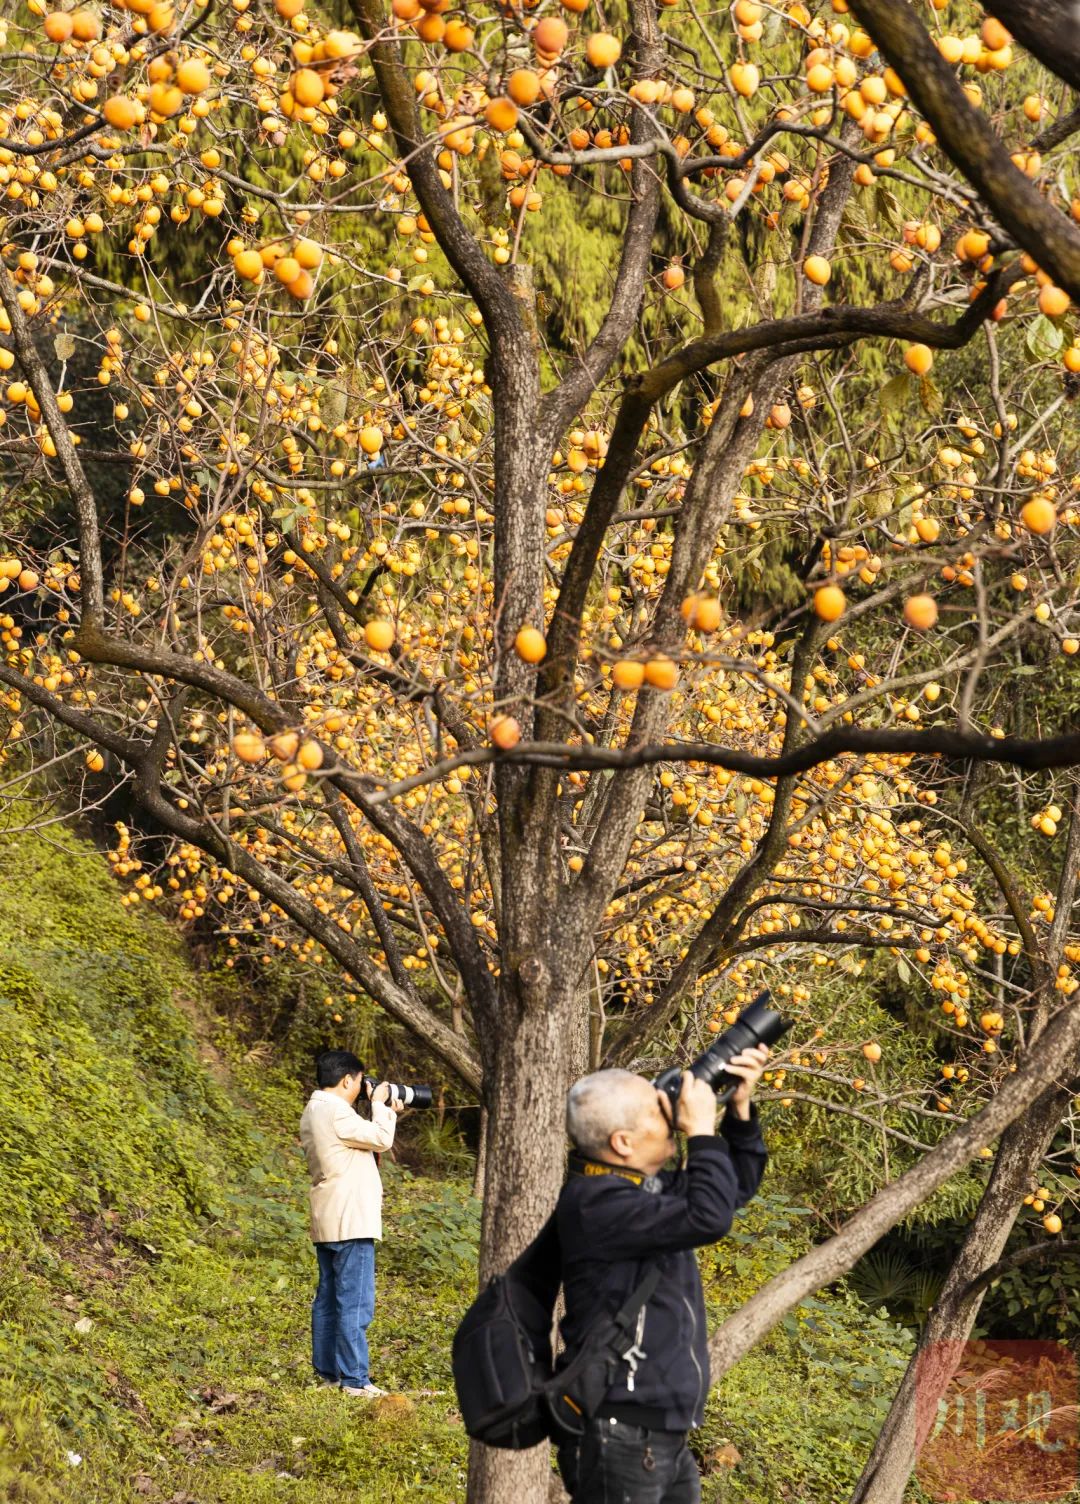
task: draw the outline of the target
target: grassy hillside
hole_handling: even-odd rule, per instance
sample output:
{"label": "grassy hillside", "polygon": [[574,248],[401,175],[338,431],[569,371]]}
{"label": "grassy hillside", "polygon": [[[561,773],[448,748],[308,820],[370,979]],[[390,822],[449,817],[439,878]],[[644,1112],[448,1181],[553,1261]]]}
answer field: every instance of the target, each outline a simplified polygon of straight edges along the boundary
{"label": "grassy hillside", "polygon": [[[427,1281],[422,1302],[404,1295],[423,1273],[413,1240],[396,1250],[400,1270],[384,1282],[385,1301],[374,1336],[383,1383],[445,1392],[418,1400],[418,1420],[364,1425],[339,1395],[309,1385],[306,1307],[312,1292],[312,1257],[306,1233],[303,1167],[291,1133],[303,1095],[298,1084],[240,1057],[226,1035],[209,1038],[199,980],[160,920],[124,911],[100,858],[52,827],[48,839],[4,839],[0,934],[0,1496],[24,1501],[157,1499],[239,1503],[323,1498],[327,1481],[399,1490],[425,1479],[428,1498],[452,1499],[460,1490],[465,1448],[460,1427],[453,1427],[445,1351],[461,1288]],[[389,1195],[399,1217],[442,1191],[398,1172]]]}
{"label": "grassy hillside", "polygon": [[[387,1241],[379,1252],[379,1309],[372,1335],[374,1376],[383,1385],[412,1392],[411,1412],[378,1416],[310,1382],[307,1328],[314,1265],[306,1235],[304,1178],[293,1130],[303,1094],[299,1082],[242,1047],[213,1016],[200,978],[161,919],[122,908],[104,863],[91,849],[54,826],[43,836],[0,835],[4,880],[0,893],[0,1496],[22,1504],[148,1500],[171,1504],[322,1504],[329,1487],[355,1497],[400,1493],[431,1503],[461,1499],[467,1445],[455,1414],[448,1362],[450,1335],[471,1288],[478,1210],[460,1181],[430,1180],[387,1166]],[[810,1301],[733,1373],[715,1395],[700,1443],[708,1501],[834,1500],[850,1485],[902,1366],[909,1338],[844,1295]],[[763,1194],[703,1265],[713,1314],[731,1309],[806,1246],[801,1210],[776,1194]]]}

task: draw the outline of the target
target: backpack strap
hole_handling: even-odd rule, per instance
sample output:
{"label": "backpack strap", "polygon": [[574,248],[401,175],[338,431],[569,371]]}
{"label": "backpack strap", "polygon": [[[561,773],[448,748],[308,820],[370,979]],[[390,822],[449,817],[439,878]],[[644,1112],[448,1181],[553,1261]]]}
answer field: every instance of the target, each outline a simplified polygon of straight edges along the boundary
{"label": "backpack strap", "polygon": [[660,1266],[654,1263],[614,1316],[597,1318],[572,1359],[544,1385],[551,1422],[551,1436],[560,1444],[580,1438],[587,1420],[596,1414],[612,1382],[614,1364],[620,1359],[630,1364],[630,1391],[634,1372],[643,1354],[638,1346],[639,1334],[632,1329],[643,1317],[646,1303],[656,1288],[661,1276]]}
{"label": "backpack strap", "polygon": [[613,1318],[615,1324],[620,1332],[628,1330],[657,1288],[662,1272],[658,1264],[654,1263]]}
{"label": "backpack strap", "polygon": [[[646,1307],[660,1279],[660,1268],[655,1262],[613,1319],[611,1346],[617,1355],[628,1364],[627,1388],[632,1393],[634,1389],[636,1372],[639,1364],[647,1355],[641,1345],[643,1335]],[[634,1322],[636,1327],[631,1338],[630,1331]]]}

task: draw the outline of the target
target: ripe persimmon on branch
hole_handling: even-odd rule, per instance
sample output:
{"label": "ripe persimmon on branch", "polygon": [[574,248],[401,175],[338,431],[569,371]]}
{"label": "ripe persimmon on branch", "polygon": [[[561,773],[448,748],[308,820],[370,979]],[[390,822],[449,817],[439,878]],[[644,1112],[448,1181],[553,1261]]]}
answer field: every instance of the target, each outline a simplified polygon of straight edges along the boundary
{"label": "ripe persimmon on branch", "polygon": [[[1029,179],[1023,165],[1015,162],[960,84],[908,0],[853,0],[852,10],[879,45],[948,152],[1016,243],[1041,259],[1043,266],[1069,295],[1080,300],[1080,225],[1071,222]],[[1042,8],[1045,19],[1061,37],[1072,38],[1076,33],[1075,9],[1068,3],[1051,2]],[[996,27],[1000,35],[990,34],[991,51],[1008,49],[1012,39],[999,22],[987,20],[986,27]]]}
{"label": "ripe persimmon on branch", "polygon": [[[513,1255],[548,1212],[561,1172],[563,1090],[573,1075],[606,1059],[650,1065],[717,1032],[766,977],[799,1026],[766,1086],[771,1111],[818,1126],[827,1100],[892,1198],[826,1210],[857,1229],[785,1289],[835,1271],[951,1174],[981,1189],[980,1138],[1018,1109],[1033,990],[1070,1011],[1080,951],[1047,873],[1079,748],[1073,711],[1080,646],[1078,454],[1070,415],[1080,363],[1071,299],[1071,118],[1036,61],[940,11],[910,34],[859,26],[845,8],[739,0],[722,15],[634,0],[598,31],[575,5],[353,0],[350,32],[312,0],[223,5],[136,0],[50,11],[34,0],[0,30],[0,470],[6,491],[0,571],[1,794],[62,782],[72,806],[124,801],[109,856],[130,906],[152,903],[219,939],[229,962],[257,974],[283,955],[320,978],[317,1027],[332,1038],[373,1001],[488,1109],[483,1271]],[[475,1458],[470,1497],[538,1497],[544,1460]],[[866,1097],[848,1060],[871,1008],[885,1036]],[[1002,857],[981,832],[1004,787],[1025,847]],[[892,969],[924,1007],[916,1027],[877,1007]],[[1009,170],[988,176],[968,160],[992,137]],[[816,1094],[784,1092],[785,1066],[816,1073]],[[957,142],[936,113],[960,93]],[[946,1106],[903,1116],[921,1088]]]}

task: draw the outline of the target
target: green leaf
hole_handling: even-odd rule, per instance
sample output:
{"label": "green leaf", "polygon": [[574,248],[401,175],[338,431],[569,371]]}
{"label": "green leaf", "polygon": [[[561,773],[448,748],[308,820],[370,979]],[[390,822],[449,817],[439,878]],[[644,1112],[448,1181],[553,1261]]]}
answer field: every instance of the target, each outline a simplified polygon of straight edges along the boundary
{"label": "green leaf", "polygon": [[1028,331],[1025,342],[1026,347],[1035,360],[1042,361],[1051,359],[1061,348],[1064,338],[1062,330],[1044,315],[1040,314],[1035,318]]}
{"label": "green leaf", "polygon": [[785,26],[785,19],[779,10],[771,9],[768,13],[765,20],[764,46],[767,48],[778,44]]}
{"label": "green leaf", "polygon": [[879,182],[875,189],[875,204],[877,215],[890,223],[894,228],[898,228],[903,221],[905,216],[901,204],[894,194]]}
{"label": "green leaf", "polygon": [[912,974],[911,969],[904,957],[897,957],[897,973],[901,984],[906,985],[910,983]]}
{"label": "green leaf", "polygon": [[272,519],[281,521],[283,531],[287,531],[293,527],[297,520],[306,514],[306,509],[303,504],[289,506],[283,506],[273,509],[271,515]]}
{"label": "green leaf", "polygon": [[885,417],[902,407],[909,398],[911,386],[911,375],[905,370],[891,378],[880,390],[878,396],[880,410]]}
{"label": "green leaf", "polygon": [[69,360],[74,354],[76,349],[76,339],[69,333],[62,333],[55,336],[54,341],[54,349],[58,360],[63,361]]}
{"label": "green leaf", "polygon": [[347,409],[347,394],[342,388],[334,386],[328,386],[323,388],[320,400],[320,415],[323,421],[331,429],[343,420]]}
{"label": "green leaf", "polygon": [[921,405],[928,415],[935,418],[941,415],[944,408],[944,399],[942,393],[929,376],[923,376],[920,380],[919,392]]}

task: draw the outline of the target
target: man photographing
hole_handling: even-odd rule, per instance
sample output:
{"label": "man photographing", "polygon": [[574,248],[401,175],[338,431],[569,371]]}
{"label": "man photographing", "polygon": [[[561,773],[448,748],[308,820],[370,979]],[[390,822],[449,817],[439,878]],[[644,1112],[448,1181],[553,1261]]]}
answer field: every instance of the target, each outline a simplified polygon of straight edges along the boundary
{"label": "man photographing", "polygon": [[391,1102],[391,1085],[382,1081],[370,1093],[371,1121],[364,1119],[354,1109],[361,1092],[368,1096],[362,1062],[348,1051],[333,1050],[322,1053],[316,1061],[316,1088],[304,1109],[299,1131],[311,1178],[309,1196],[312,1238],[318,1260],[319,1282],[312,1308],[312,1346],[315,1374],[351,1396],[374,1398],[386,1393],[370,1381],[367,1330],[374,1315],[374,1242],[382,1237],[382,1184],[375,1153],[393,1145],[397,1114],[404,1106],[400,1097]]}
{"label": "man photographing", "polygon": [[[617,1366],[617,1376],[579,1442],[559,1448],[559,1470],[575,1504],[608,1499],[623,1504],[698,1504],[701,1481],[685,1435],[702,1422],[709,1381],[706,1317],[702,1285],[693,1249],[716,1241],[729,1231],[735,1210],[747,1202],[759,1186],[768,1157],[751,1097],[771,1052],[759,1044],[735,1054],[724,1068],[740,1081],[716,1134],[717,1103],[713,1086],[685,1071],[673,1125],[670,1098],[645,1078],[622,1070],[599,1071],[578,1081],[568,1094],[567,1131],[577,1151],[556,1209],[566,1313],[560,1328],[569,1361],[601,1311],[613,1313],[623,1306],[653,1264],[660,1266],[660,1280],[637,1318],[632,1344]],[[675,1150],[675,1126],[687,1135],[687,1166],[681,1171],[662,1170]]]}

